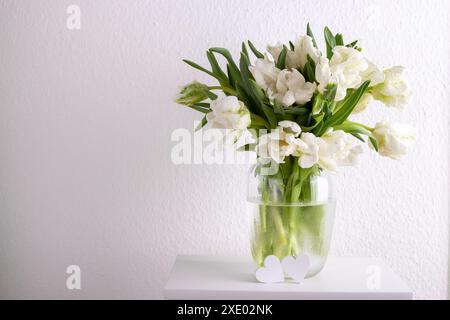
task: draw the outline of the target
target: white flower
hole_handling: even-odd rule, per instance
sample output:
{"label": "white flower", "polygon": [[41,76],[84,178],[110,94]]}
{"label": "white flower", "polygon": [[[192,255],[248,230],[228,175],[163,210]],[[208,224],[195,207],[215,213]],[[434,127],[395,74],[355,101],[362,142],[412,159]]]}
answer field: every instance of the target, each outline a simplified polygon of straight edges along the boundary
{"label": "white flower", "polygon": [[[295,145],[291,144],[286,141],[286,137],[281,130],[277,128],[266,134],[259,137],[257,146],[256,147],[256,152],[259,157],[265,159],[271,159],[277,163],[283,163],[285,158],[290,155],[295,151]],[[287,140],[291,141],[290,139]]]}
{"label": "white flower", "polygon": [[324,93],[327,85],[331,83],[337,84],[337,90],[335,100],[340,101],[344,99],[347,93],[347,89],[359,87],[363,79],[361,74],[368,69],[368,63],[361,53],[355,49],[342,46],[336,46],[333,50],[333,55],[330,61],[326,58],[322,57],[317,63],[315,73],[316,80],[319,84],[318,88],[319,92]]}
{"label": "white flower", "polygon": [[362,146],[354,137],[341,130],[334,131],[331,129],[321,137],[316,139],[319,147],[319,165],[324,169],[331,172],[336,172],[338,166],[348,166],[355,165],[358,159],[358,155],[362,152]]}
{"label": "white flower", "polygon": [[280,72],[278,76],[275,89],[277,90],[272,94],[272,98],[276,99],[286,107],[290,106],[295,103],[302,105],[310,101],[313,95],[316,88],[316,85],[312,83],[306,82],[304,77],[299,71],[295,69],[289,70],[285,69]]}
{"label": "white flower", "polygon": [[356,88],[361,84],[362,80],[361,73],[367,69],[368,69],[368,64],[362,53],[355,49],[343,46],[336,46],[333,50],[333,55],[329,63],[332,76],[338,85],[338,91],[336,97],[337,102],[345,97],[347,89]]}
{"label": "white flower", "polygon": [[318,89],[320,93],[324,93],[327,85],[330,83],[336,83],[336,79],[332,79],[331,71],[330,68],[329,61],[326,57],[321,57],[316,65],[315,76],[316,80],[318,83]]}
{"label": "white flower", "polygon": [[[377,123],[373,131],[373,135],[378,143],[378,153],[384,156],[389,157],[393,159],[399,159],[407,153],[410,149],[414,143],[415,139],[415,130],[412,126],[404,124],[391,124],[386,121],[381,123]],[[372,144],[369,145],[373,148]]]}
{"label": "white flower", "polygon": [[309,55],[316,63],[320,56],[320,51],[314,47],[313,42],[311,37],[307,36],[300,36],[297,40],[294,46],[294,54],[290,57],[289,61],[292,65],[287,67],[297,68],[299,67],[303,69],[307,61],[307,55]]}
{"label": "white flower", "polygon": [[301,132],[300,126],[296,123],[291,121],[286,120],[280,122],[277,128],[266,134],[259,137],[256,150],[258,156],[265,159],[271,159],[277,163],[283,163],[285,158],[286,157],[292,155],[295,151],[297,147],[296,142],[297,138]]}
{"label": "white flower", "polygon": [[284,131],[282,132],[293,134],[296,138],[301,132],[301,127],[295,122],[287,120],[285,120],[278,123],[279,127]]}
{"label": "white flower", "polygon": [[271,159],[277,163],[282,163],[285,156],[281,154],[280,149],[280,134],[277,130],[277,132],[271,132],[263,135],[258,138],[256,149],[257,156],[263,159]]}
{"label": "white flower", "polygon": [[347,152],[344,158],[339,159],[338,164],[341,166],[353,166],[357,164],[359,160],[359,155],[363,153],[363,148],[362,144],[356,143],[355,142],[354,138],[349,135],[347,136],[351,139],[347,139],[347,141],[350,141],[349,146],[345,147],[347,148]]}
{"label": "white flower", "polygon": [[282,121],[277,128],[259,138],[256,151],[260,158],[271,159],[277,163],[283,163],[286,157],[291,156],[298,157],[298,163],[301,168],[310,168],[317,163],[324,169],[328,171],[335,172],[338,166],[348,166],[356,164],[359,154],[362,153],[362,145],[352,136],[340,130],[334,131],[330,129],[320,138],[311,133],[303,132],[299,138],[300,130],[295,122],[288,121]]}
{"label": "white flower", "polygon": [[316,80],[319,84],[318,87],[318,91],[323,94],[326,90],[328,84],[336,84],[337,86],[336,92],[335,101],[340,101],[344,99],[346,95],[348,88],[345,83],[339,83],[340,78],[333,74],[332,73],[328,58],[321,57],[319,61],[316,66],[315,74]]}
{"label": "white flower", "polygon": [[373,99],[372,95],[370,93],[366,92],[365,92],[358,103],[354,109],[352,113],[355,114],[362,113],[367,107]]}
{"label": "white flower", "polygon": [[255,79],[256,83],[265,91],[270,90],[272,91],[275,90],[275,87],[280,70],[276,67],[274,62],[269,55],[266,54],[264,59],[257,59],[254,66],[250,66],[249,69]]}
{"label": "white flower", "polygon": [[229,129],[242,130],[246,128],[251,124],[251,120],[250,113],[245,106],[243,102],[239,101],[236,96],[228,96],[219,98],[211,102],[210,106],[211,110],[206,116],[208,123],[211,124],[212,128],[223,129]]}
{"label": "white flower", "polygon": [[407,104],[411,95],[411,92],[406,81],[402,76],[404,68],[400,66],[397,66],[384,70],[385,77],[384,81],[376,86],[372,89],[372,93],[375,99],[380,101],[387,105],[387,106],[394,107],[401,109]]}
{"label": "white flower", "polygon": [[299,158],[298,163],[301,168],[310,168],[318,162],[319,158],[319,147],[317,143],[317,139],[315,135],[311,133],[303,132],[300,139],[296,139],[292,143],[296,145],[296,151],[292,154]]}
{"label": "white flower", "polygon": [[[311,37],[307,36],[300,36],[294,45],[294,50],[288,50],[286,56],[286,68],[295,68],[295,69],[299,68],[303,69],[307,61],[307,55],[309,55],[316,63],[320,56],[320,51],[314,47],[313,42]],[[274,58],[277,61],[280,54],[283,49],[283,44],[279,44],[275,46],[269,46],[268,49],[269,52]]]}
{"label": "white flower", "polygon": [[385,80],[385,76],[383,70],[369,60],[366,59],[367,65],[368,63],[368,68],[361,73],[362,81],[360,82],[366,82],[364,81],[370,80],[370,87],[373,87],[381,83]]}
{"label": "white flower", "polygon": [[[279,55],[281,54],[284,45],[280,43],[276,44],[278,45],[273,46],[269,45],[267,48],[267,50],[271,56],[272,56],[275,61],[278,61]],[[287,55],[286,60],[288,60],[288,55],[290,50],[289,49]]]}

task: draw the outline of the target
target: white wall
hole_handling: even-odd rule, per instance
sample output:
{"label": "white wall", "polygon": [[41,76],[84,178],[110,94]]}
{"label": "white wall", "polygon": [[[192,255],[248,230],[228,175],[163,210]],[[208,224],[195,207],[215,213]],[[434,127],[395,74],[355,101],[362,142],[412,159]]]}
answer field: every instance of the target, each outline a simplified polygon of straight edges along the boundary
{"label": "white wall", "polygon": [[[257,46],[288,40],[303,32],[308,20],[319,33],[325,24],[351,38],[362,38],[366,51],[373,60],[384,65],[401,64],[406,65],[415,94],[408,111],[401,114],[373,104],[366,121],[370,124],[385,117],[415,124],[420,134],[416,149],[401,163],[367,154],[359,167],[345,170],[336,178],[339,203],[332,249],[332,254],[380,256],[410,284],[418,298],[445,298],[447,293],[449,145],[448,136],[450,64],[448,1],[405,0],[401,1],[239,1],[166,1],[10,1],[0,0],[0,298],[162,298],[161,290],[176,255],[180,253],[249,254],[244,195],[247,166],[176,166],[170,163],[170,133],[176,128],[190,128],[199,115],[172,103],[178,86],[194,78],[202,81],[206,78],[181,63],[183,57],[206,64],[204,51],[211,46],[224,46],[237,53],[241,40],[252,39]],[[76,263],[82,267],[82,291],[65,290],[65,267]],[[65,10],[72,2],[81,6],[82,26],[80,31],[67,31]]]}

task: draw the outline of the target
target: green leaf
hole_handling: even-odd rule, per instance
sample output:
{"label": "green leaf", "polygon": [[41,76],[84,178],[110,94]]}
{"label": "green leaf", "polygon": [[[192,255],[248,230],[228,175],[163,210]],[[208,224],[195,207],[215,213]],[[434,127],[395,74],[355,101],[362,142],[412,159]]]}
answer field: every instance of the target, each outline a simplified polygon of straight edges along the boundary
{"label": "green leaf", "polygon": [[301,115],[305,115],[310,113],[310,111],[308,108],[304,107],[292,107],[291,105],[291,107],[284,109],[284,111],[286,114]]}
{"label": "green leaf", "polygon": [[240,67],[241,79],[242,79],[244,86],[245,89],[250,90],[251,88],[250,83],[250,79],[254,79],[250,72],[249,67],[250,63],[247,56],[243,53],[241,53],[240,60],[239,59]]}
{"label": "green leaf", "polygon": [[307,55],[307,62],[305,65],[304,70],[304,74],[306,78],[306,80],[310,82],[314,82],[315,80],[315,73],[316,65],[314,61],[308,53]]}
{"label": "green leaf", "polygon": [[284,115],[286,114],[284,109],[282,105],[279,101],[275,99],[273,102],[273,106],[275,114],[278,114],[282,116],[286,116]]}
{"label": "green leaf", "polygon": [[204,108],[210,108],[210,103],[204,103],[200,102],[195,104],[198,106]]}
{"label": "green leaf", "polygon": [[340,102],[336,108],[337,111],[328,119],[326,121],[322,130],[318,134],[320,137],[324,132],[324,131],[330,127],[334,127],[343,123],[350,115],[358,103],[362,96],[367,90],[370,83],[370,81],[365,81],[359,88],[355,90],[350,92],[344,100]]}
{"label": "green leaf", "polygon": [[256,95],[257,99],[262,101],[263,100],[265,99],[265,95],[263,90],[261,88],[256,82],[255,80],[251,79],[249,79],[250,84],[253,89],[253,91]]}
{"label": "green leaf", "polygon": [[314,47],[318,49],[318,46],[312,31],[310,27],[310,26],[309,22],[307,25],[307,35],[312,38],[312,40]]}
{"label": "green leaf", "polygon": [[352,135],[356,138],[362,142],[366,143],[364,142],[366,142],[362,136],[360,134],[356,133],[349,133]]}
{"label": "green leaf", "polygon": [[209,51],[206,52],[208,60],[209,61],[212,68],[212,72],[216,75],[216,77],[228,82],[228,80],[227,75],[223,72],[216,59],[213,53]]}
{"label": "green leaf", "polygon": [[345,122],[339,125],[332,127],[336,130],[342,130],[348,133],[354,133],[367,136],[371,136],[372,132],[365,127],[364,125],[354,122],[349,121],[345,121]]}
{"label": "green leaf", "polygon": [[327,58],[330,60],[333,54],[333,49],[336,45],[336,41],[334,36],[333,34],[328,27],[325,27],[324,31],[324,35],[326,44],[327,52]]}
{"label": "green leaf", "polygon": [[230,85],[234,88],[236,87],[236,81],[240,78],[240,74],[235,72],[236,71],[232,71],[229,65],[227,63],[227,73]]}
{"label": "green leaf", "polygon": [[346,47],[349,47],[354,48],[358,42],[358,40],[356,40],[346,45]]}
{"label": "green leaf", "polygon": [[198,126],[195,128],[195,132],[200,130],[202,128],[207,124],[207,121],[206,114],[202,119]]}
{"label": "green leaf", "polygon": [[379,151],[379,147],[378,142],[374,137],[369,137],[370,142],[374,148],[377,152]]}
{"label": "green leaf", "polygon": [[291,41],[289,41],[289,47],[291,51],[294,51],[295,50],[295,46],[293,42]]}
{"label": "green leaf", "polygon": [[250,114],[251,118],[251,126],[254,127],[254,126],[259,127],[264,127],[268,129],[270,128],[270,126],[267,121],[263,118],[255,114],[252,113]]}
{"label": "green leaf", "polygon": [[247,48],[244,41],[243,43],[242,41],[242,47],[241,49],[243,53],[247,56],[249,56]]}
{"label": "green leaf", "polygon": [[192,67],[196,69],[206,73],[211,76],[219,80],[220,80],[214,73],[195,63],[189,60],[183,59],[182,61],[186,63]]}
{"label": "green leaf", "polygon": [[322,121],[318,123],[316,127],[312,130],[310,131],[313,131],[315,134],[316,130],[317,132],[321,132],[323,130],[324,126],[324,121]]}
{"label": "green leaf", "polygon": [[307,132],[311,131],[317,127],[322,122],[324,115],[323,113],[320,114],[312,117],[313,121],[314,120],[312,125],[310,126],[301,126],[302,130]]}
{"label": "green leaf", "polygon": [[218,53],[225,57],[226,61],[227,60],[231,67],[238,70],[238,68],[232,57],[232,56],[228,50],[224,48],[213,47],[215,48],[210,48],[210,51]]}
{"label": "green leaf", "polygon": [[362,48],[358,47],[357,45],[359,41],[357,40],[354,41],[346,45],[346,47],[349,47],[359,51],[362,51]]}
{"label": "green leaf", "polygon": [[321,113],[324,105],[325,103],[324,99],[323,99],[321,94],[317,94],[315,98],[313,104],[312,111],[312,115],[317,115]]}
{"label": "green leaf", "polygon": [[278,121],[272,108],[271,108],[264,104],[261,105],[262,109],[267,118],[268,121],[272,129],[277,127]]}
{"label": "green leaf", "polygon": [[249,39],[248,44],[250,48],[253,53],[257,58],[262,59],[264,58],[264,55],[256,49],[256,48],[250,40]]}
{"label": "green leaf", "polygon": [[343,35],[341,34],[336,34],[335,38],[335,42],[337,46],[344,46],[344,44]]}
{"label": "green leaf", "polygon": [[217,95],[210,91],[206,92],[206,94],[207,95],[209,99],[214,100],[215,100],[219,97]]}
{"label": "green leaf", "polygon": [[236,90],[238,98],[244,103],[251,113],[261,115],[259,116],[264,116],[264,114],[262,110],[256,106],[252,99],[247,92],[245,88],[244,88],[241,80],[236,81]]}
{"label": "green leaf", "polygon": [[207,113],[211,111],[211,109],[202,107],[201,106],[197,104],[192,104],[194,105],[188,105],[188,107],[193,109],[199,112],[203,113]]}
{"label": "green leaf", "polygon": [[283,46],[283,48],[278,58],[277,62],[276,67],[281,70],[285,69],[286,64],[286,60],[287,50],[288,50],[286,46]]}
{"label": "green leaf", "polygon": [[211,48],[210,51],[213,52],[220,54],[227,60],[228,64],[227,68],[229,76],[231,80],[232,77],[233,81],[230,80],[230,81],[230,85],[234,88],[235,88],[237,79],[240,79],[241,75],[239,69],[233,59],[230,53],[227,49],[221,48]]}

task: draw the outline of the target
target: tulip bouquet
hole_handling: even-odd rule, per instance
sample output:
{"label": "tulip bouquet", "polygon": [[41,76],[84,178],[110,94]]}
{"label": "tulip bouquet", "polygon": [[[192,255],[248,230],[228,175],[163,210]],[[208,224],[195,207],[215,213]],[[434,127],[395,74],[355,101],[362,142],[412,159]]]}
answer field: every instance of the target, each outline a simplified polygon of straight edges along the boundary
{"label": "tulip bouquet", "polygon": [[[237,140],[245,129],[252,133],[254,141],[243,146],[243,150],[255,150],[258,160],[254,174],[259,177],[258,192],[261,202],[258,223],[254,237],[253,254],[259,265],[268,254],[275,254],[281,258],[287,255],[296,255],[303,250],[305,239],[294,236],[300,232],[313,235],[319,232],[326,211],[321,203],[305,207],[293,208],[292,204],[318,202],[315,179],[325,171],[334,173],[339,166],[346,166],[355,164],[365,144],[383,156],[398,159],[407,153],[414,140],[414,129],[408,125],[391,123],[387,121],[377,123],[374,127],[350,120],[352,115],[365,111],[372,100],[377,100],[388,107],[403,109],[411,94],[403,75],[404,67],[381,68],[365,57],[358,41],[345,43],[342,34],[334,34],[326,27],[324,31],[326,50],[322,53],[308,24],[307,35],[301,36],[294,42],[268,47],[265,53],[260,52],[250,41],[243,43],[239,61],[235,62],[229,51],[223,48],[211,48],[206,53],[211,68],[207,69],[189,60],[183,60],[190,66],[208,74],[217,81],[217,85],[208,85],[194,81],[182,88],[177,102],[204,114],[200,127],[208,124],[212,127],[231,131]],[[317,252],[329,250],[319,241],[315,248]],[[291,204],[290,208],[269,207],[275,203]],[[262,174],[262,169],[275,164],[277,169]],[[222,55],[226,64],[222,67],[217,58]],[[251,53],[256,57],[254,63],[250,63]]]}

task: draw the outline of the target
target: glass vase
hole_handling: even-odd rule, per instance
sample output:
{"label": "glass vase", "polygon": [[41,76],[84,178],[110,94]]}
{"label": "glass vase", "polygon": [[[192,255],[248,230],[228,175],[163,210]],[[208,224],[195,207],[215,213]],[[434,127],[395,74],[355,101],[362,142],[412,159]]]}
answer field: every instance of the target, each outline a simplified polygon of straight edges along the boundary
{"label": "glass vase", "polygon": [[251,222],[251,248],[253,259],[258,266],[263,266],[265,258],[270,255],[275,255],[281,260],[287,256],[296,256],[302,253],[308,255],[311,265],[306,277],[312,277],[321,271],[325,264],[327,258],[331,240],[335,209],[335,201],[332,196],[332,188],[329,176],[325,174],[317,167],[305,169],[299,167],[295,158],[288,158],[276,171],[272,169],[265,173],[259,164],[250,169],[247,199]]}

